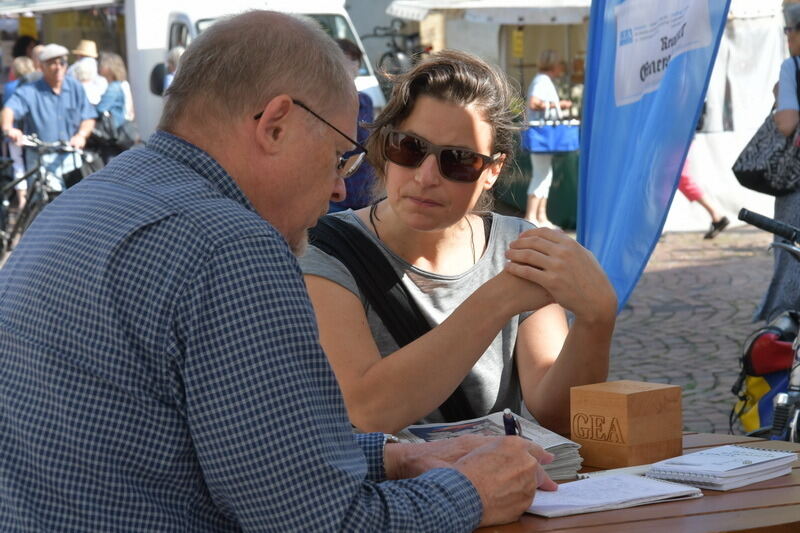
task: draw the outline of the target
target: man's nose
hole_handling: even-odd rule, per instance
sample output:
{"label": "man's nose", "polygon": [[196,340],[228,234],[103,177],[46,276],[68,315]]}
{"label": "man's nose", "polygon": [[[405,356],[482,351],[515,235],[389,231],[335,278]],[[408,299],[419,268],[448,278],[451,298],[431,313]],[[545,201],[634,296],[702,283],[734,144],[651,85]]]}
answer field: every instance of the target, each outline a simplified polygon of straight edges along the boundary
{"label": "man's nose", "polygon": [[335,182],[331,195],[331,202],[341,202],[345,200],[346,196],[346,188],[344,178],[338,177]]}

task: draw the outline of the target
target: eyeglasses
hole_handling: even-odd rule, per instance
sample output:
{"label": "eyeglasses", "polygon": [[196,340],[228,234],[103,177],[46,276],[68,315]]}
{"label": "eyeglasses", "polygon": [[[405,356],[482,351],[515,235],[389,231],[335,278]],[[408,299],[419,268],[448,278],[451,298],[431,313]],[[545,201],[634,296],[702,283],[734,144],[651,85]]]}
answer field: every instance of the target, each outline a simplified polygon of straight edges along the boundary
{"label": "eyeglasses", "polygon": [[[302,108],[341,135],[357,148],[346,152],[340,156],[336,167],[338,175],[343,179],[351,176],[361,165],[367,153],[367,149],[360,143],[350,137],[312,110],[304,103],[296,99],[292,99],[292,103]],[[263,111],[256,114],[253,118],[258,121],[263,116]]]}
{"label": "eyeglasses", "polygon": [[486,168],[497,161],[501,154],[491,157],[458,147],[436,145],[414,134],[392,130],[386,136],[384,144],[384,156],[390,161],[401,166],[417,169],[429,154],[434,154],[437,160],[440,173],[446,179],[457,182],[475,182]]}
{"label": "eyeglasses", "polygon": [[800,24],[797,25],[792,27],[788,26],[784,27],[783,30],[784,34],[788,35],[791,33],[798,31],[799,28],[800,30]]}

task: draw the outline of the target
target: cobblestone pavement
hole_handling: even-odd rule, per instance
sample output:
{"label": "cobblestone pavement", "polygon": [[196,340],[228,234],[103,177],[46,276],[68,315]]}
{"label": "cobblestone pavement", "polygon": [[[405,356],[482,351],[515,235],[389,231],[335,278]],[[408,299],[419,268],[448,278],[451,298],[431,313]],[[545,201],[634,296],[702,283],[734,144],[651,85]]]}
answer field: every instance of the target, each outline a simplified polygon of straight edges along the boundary
{"label": "cobblestone pavement", "polygon": [[612,345],[610,380],[625,379],[675,384],[682,387],[684,429],[701,432],[728,433],[728,413],[735,400],[730,390],[738,374],[738,361],[743,341],[759,325],[752,323],[752,315],[771,278],[772,258],[767,249],[772,237],[764,232],[748,227],[727,230],[712,240],[703,240],[702,232],[668,233],[662,236],[641,279],[618,319]]}

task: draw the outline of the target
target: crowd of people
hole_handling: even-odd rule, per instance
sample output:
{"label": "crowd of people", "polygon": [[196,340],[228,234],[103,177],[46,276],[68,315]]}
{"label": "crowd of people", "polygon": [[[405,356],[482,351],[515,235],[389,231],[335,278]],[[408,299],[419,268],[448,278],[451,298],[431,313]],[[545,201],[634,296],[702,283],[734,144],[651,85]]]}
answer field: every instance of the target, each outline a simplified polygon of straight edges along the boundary
{"label": "crowd of people", "polygon": [[[124,149],[109,140],[124,124],[133,124],[135,117],[132,93],[124,60],[119,54],[107,51],[99,52],[95,41],[82,39],[72,51],[56,43],[45,45],[26,35],[16,42],[10,80],[3,86],[3,105],[0,118],[9,156],[13,159],[14,179],[22,176],[35,162],[20,149],[24,135],[36,134],[40,140],[49,143],[63,141],[76,148],[94,150],[106,163]],[[61,182],[61,187],[65,187],[65,176],[79,169],[82,163],[82,158],[67,154],[45,154],[44,164]],[[180,52],[173,49],[167,59],[172,76],[176,70]],[[27,183],[23,180],[17,184],[19,206],[24,205]],[[102,120],[107,120],[104,136],[98,136],[95,129]],[[68,66],[70,54],[76,59]]]}

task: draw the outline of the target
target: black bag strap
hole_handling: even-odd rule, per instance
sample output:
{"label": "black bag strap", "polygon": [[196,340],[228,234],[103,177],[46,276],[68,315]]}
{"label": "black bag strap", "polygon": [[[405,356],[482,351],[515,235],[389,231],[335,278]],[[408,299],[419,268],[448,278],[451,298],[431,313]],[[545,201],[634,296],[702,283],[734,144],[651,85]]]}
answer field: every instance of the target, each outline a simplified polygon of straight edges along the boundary
{"label": "black bag strap", "polygon": [[[361,231],[337,217],[328,215],[321,218],[316,226],[309,231],[310,235],[309,244],[338,259],[348,269],[355,279],[359,289],[380,318],[398,345],[403,347],[431,330],[430,325],[421,312],[388,260],[373,241]],[[453,422],[477,417],[472,409],[460,384],[438,409],[447,422]]]}

